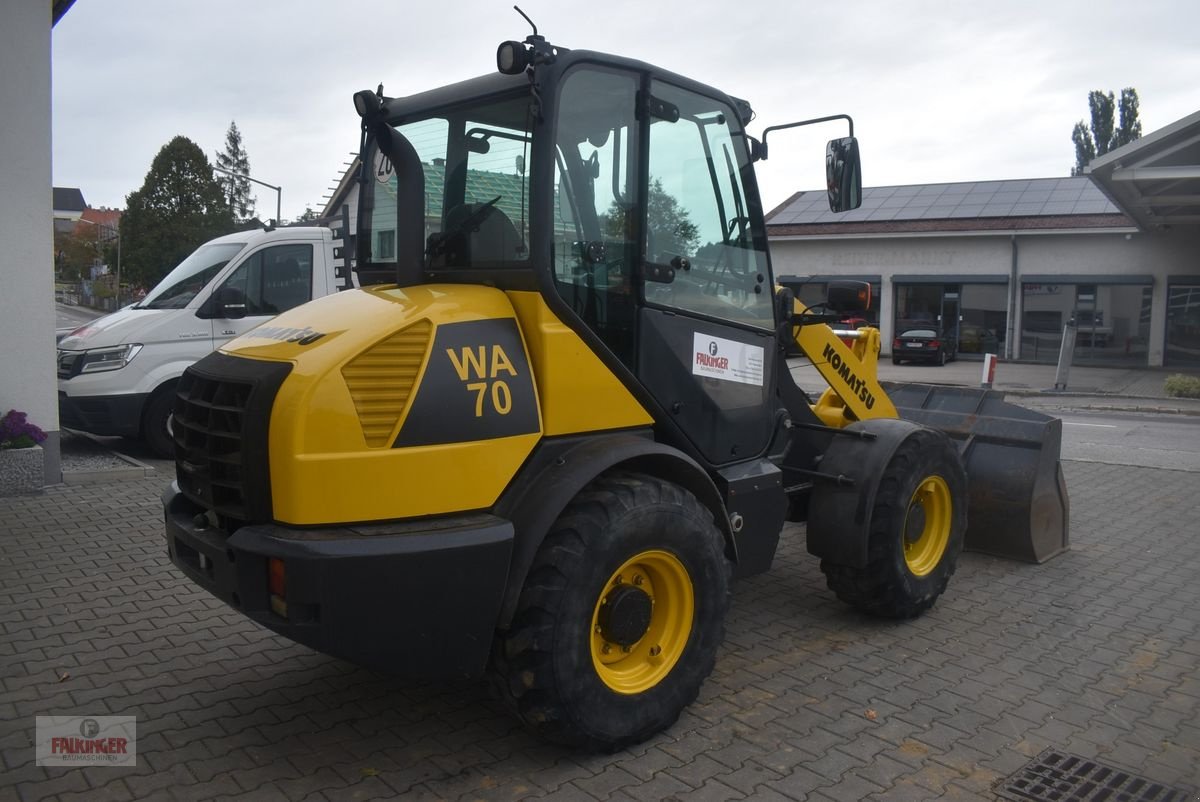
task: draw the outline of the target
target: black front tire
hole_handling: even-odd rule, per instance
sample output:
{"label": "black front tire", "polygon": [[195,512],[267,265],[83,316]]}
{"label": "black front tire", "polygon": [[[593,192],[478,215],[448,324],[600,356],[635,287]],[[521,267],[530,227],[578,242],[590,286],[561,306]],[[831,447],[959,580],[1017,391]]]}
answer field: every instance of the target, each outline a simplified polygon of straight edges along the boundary
{"label": "black front tire", "polygon": [[[916,617],[931,607],[947,586],[961,552],[967,523],[966,501],[967,497],[966,471],[951,438],[939,431],[921,427],[908,436],[894,453],[882,472],[871,513],[867,563],[864,567],[837,564],[824,560],[820,563],[828,585],[838,598],[863,612],[882,617],[901,619]],[[934,538],[923,551],[918,550],[927,534]]]}
{"label": "black front tire", "polygon": [[[544,739],[590,751],[613,751],[646,739],[675,723],[681,711],[694,700],[715,663],[729,602],[730,564],[724,553],[724,539],[711,514],[691,493],[676,485],[647,475],[614,472],[595,480],[563,512],[542,543],[521,592],[511,627],[497,636],[489,672],[500,697],[527,726]],[[690,593],[663,593],[665,578],[651,576],[647,583],[655,597],[646,634],[627,648],[614,646],[614,655],[600,657],[596,638],[607,640],[596,618],[602,606],[621,586],[622,572],[633,561],[652,558],[679,565]],[[651,667],[660,654],[676,655],[673,663],[664,663],[667,674],[617,689],[610,666],[601,661],[626,659],[616,649],[627,652],[636,670],[638,660]],[[677,625],[673,635],[657,636],[653,616],[669,616],[690,606],[691,626]],[[627,589],[639,576],[624,579]]]}
{"label": "black front tire", "polygon": [[141,432],[142,439],[154,454],[161,458],[170,459],[175,457],[175,446],[170,427],[175,398],[175,389],[173,385],[155,392],[147,404],[143,415]]}

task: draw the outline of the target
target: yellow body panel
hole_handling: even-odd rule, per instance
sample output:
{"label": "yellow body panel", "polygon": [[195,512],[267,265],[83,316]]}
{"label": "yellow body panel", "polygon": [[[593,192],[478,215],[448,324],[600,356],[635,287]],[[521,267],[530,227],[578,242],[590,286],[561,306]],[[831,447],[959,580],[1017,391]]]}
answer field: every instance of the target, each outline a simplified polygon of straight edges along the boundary
{"label": "yellow body panel", "polygon": [[[877,366],[880,349],[880,336],[877,328],[861,327],[853,348],[847,346],[826,324],[814,324],[793,329],[793,335],[799,347],[830,386],[816,403],[812,405],[813,412],[828,426],[843,427],[856,420],[898,417],[898,411],[877,381]],[[797,300],[794,306],[794,314],[803,315],[808,309]]]}
{"label": "yellow body panel", "polygon": [[[532,409],[534,429],[517,435],[392,448],[414,404],[407,398],[391,432],[384,438],[377,430],[389,420],[371,413],[372,394],[370,366],[362,367],[363,355],[372,352],[410,364],[413,351],[420,352],[420,326],[432,323],[422,364],[406,378],[416,393],[435,359],[451,364],[454,354],[431,352],[439,327],[476,321],[509,321],[518,326],[509,298],[497,289],[464,285],[430,285],[404,288],[390,286],[347,291],[295,308],[226,345],[222,350],[230,355],[292,363],[294,368],[280,388],[272,410],[269,444],[274,519],[283,523],[302,525],[409,518],[491,507],[541,438],[540,413]],[[536,385],[530,376],[517,376],[533,364],[518,341],[520,352],[499,363],[505,378],[530,382],[533,406],[537,407]],[[476,399],[468,377],[454,390]],[[395,417],[396,397],[385,399],[389,417]]]}
{"label": "yellow body panel", "polygon": [[538,292],[508,292],[521,324],[534,369],[542,409],[544,434],[548,436],[651,425],[653,418],[575,332],[557,318]]}

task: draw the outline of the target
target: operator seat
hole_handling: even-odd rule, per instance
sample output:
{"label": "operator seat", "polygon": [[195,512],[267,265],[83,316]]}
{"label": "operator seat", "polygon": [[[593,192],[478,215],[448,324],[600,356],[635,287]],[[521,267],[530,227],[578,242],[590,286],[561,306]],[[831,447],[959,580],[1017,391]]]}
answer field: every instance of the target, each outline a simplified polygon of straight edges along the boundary
{"label": "operator seat", "polygon": [[[444,231],[451,235],[443,254],[446,267],[481,267],[513,262],[525,258],[524,244],[515,226],[506,213],[494,205],[484,211],[485,204],[459,204],[450,209],[445,218]],[[483,215],[473,227],[468,222],[466,231],[456,232],[471,216],[478,214]]]}

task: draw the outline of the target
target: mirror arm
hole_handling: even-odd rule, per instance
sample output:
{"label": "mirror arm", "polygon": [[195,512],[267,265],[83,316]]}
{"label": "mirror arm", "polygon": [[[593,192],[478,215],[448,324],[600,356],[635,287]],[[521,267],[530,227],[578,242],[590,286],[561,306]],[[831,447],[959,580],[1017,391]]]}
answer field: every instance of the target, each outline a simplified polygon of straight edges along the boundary
{"label": "mirror arm", "polygon": [[848,115],[839,114],[768,127],[762,133],[761,142],[757,143],[757,150],[759,151],[761,160],[766,160],[768,156],[767,136],[771,131],[782,130],[843,119],[847,121],[849,126],[849,136],[854,137],[854,127],[852,118]]}

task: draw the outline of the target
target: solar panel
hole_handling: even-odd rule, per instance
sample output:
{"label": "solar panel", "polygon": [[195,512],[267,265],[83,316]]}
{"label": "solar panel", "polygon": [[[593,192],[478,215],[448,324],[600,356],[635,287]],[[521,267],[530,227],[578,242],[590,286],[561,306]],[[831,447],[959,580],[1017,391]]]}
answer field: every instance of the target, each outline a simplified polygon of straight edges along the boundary
{"label": "solar panel", "polygon": [[830,213],[824,191],[806,191],[801,193],[771,219],[773,225],[892,220],[967,219],[981,217],[991,218],[1088,214],[1117,214],[1121,213],[1085,175],[1066,178],[1052,178],[877,187],[864,188],[862,206],[857,210],[841,214]]}

